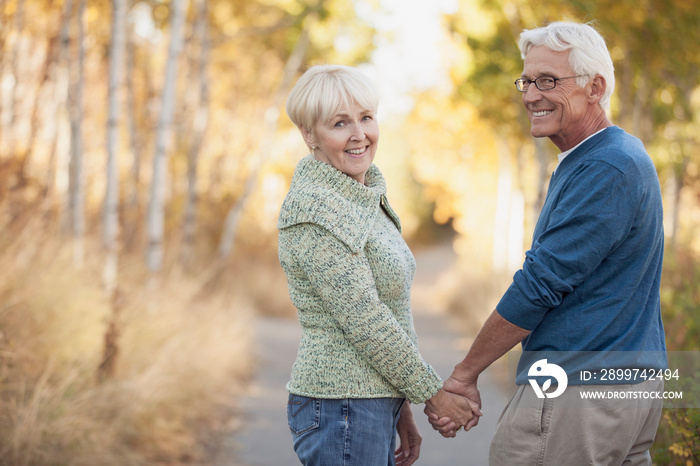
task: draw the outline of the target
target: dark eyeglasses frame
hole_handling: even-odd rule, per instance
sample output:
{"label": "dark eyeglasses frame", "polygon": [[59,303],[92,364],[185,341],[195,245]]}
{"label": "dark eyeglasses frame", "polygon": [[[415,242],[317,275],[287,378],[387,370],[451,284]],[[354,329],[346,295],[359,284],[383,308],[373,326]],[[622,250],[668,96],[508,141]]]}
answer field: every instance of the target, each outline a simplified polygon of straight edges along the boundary
{"label": "dark eyeglasses frame", "polygon": [[[557,81],[580,77],[589,76],[584,74],[585,75],[580,75],[565,77],[557,78],[550,76],[542,76],[532,80],[521,78],[517,79],[514,83],[518,91],[522,93],[526,92],[529,89],[529,85],[534,83],[537,89],[541,91],[545,91],[554,89],[556,87]],[[542,88],[540,84],[540,80],[545,80],[545,79],[553,81],[552,87],[548,87]],[[522,87],[526,83],[528,87]]]}

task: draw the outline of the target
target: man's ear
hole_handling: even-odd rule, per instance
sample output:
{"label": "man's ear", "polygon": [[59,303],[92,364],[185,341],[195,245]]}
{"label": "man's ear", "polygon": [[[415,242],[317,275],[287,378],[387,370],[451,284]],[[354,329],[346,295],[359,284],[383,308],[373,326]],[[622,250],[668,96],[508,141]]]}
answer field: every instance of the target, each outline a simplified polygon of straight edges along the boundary
{"label": "man's ear", "polygon": [[607,82],[603,76],[598,74],[593,79],[591,82],[589,97],[589,101],[593,104],[599,103],[602,98],[607,86]]}
{"label": "man's ear", "polygon": [[304,140],[307,145],[312,148],[316,146],[315,137],[313,133],[314,132],[307,129],[302,125],[300,125],[299,128],[302,134]]}

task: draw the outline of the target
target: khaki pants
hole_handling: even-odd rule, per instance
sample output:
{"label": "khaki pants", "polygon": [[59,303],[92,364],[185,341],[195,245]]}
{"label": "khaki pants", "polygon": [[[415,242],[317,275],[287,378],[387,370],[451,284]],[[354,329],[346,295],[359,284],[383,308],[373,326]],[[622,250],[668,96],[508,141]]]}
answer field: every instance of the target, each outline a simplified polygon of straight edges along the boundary
{"label": "khaki pants", "polygon": [[[563,394],[556,398],[538,399],[530,385],[520,385],[501,415],[491,444],[489,462],[490,466],[507,466],[614,465],[652,465],[649,449],[654,440],[661,415],[663,400],[645,398],[641,392],[663,392],[663,380],[649,380],[639,384],[606,386],[601,385],[569,386]],[[604,393],[605,399],[582,399],[581,395],[583,391]]]}

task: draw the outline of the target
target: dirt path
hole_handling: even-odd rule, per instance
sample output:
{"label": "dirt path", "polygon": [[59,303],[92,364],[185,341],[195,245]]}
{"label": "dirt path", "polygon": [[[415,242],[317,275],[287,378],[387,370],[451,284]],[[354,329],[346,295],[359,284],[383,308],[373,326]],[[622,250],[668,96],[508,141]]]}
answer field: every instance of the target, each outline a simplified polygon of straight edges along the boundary
{"label": "dirt path", "polygon": [[[239,424],[232,427],[233,432],[226,440],[214,466],[269,466],[299,464],[293,449],[286,418],[287,393],[285,387],[296,354],[301,328],[296,320],[261,318],[257,322],[255,338],[258,370],[249,392],[240,402]],[[417,465],[453,464],[464,465],[487,465],[489,444],[499,415],[508,400],[509,391],[496,384],[490,372],[486,371],[480,379],[484,416],[476,428],[453,439],[445,439],[434,432],[425,419],[422,405],[412,406],[423,436],[422,453]],[[438,309],[433,309],[422,299],[416,299],[414,315],[420,350],[426,360],[431,363],[443,378],[449,376],[455,363],[464,356],[466,347],[463,337],[458,330],[459,325]],[[418,271],[415,287],[416,294],[425,295],[453,259],[448,248],[436,248],[417,253]]]}

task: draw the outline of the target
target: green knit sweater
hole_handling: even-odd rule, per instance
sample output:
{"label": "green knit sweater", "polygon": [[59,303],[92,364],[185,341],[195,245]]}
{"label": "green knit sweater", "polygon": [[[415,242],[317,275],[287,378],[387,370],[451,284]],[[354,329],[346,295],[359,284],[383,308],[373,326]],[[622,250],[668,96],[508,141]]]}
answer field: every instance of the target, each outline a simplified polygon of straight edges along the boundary
{"label": "green knit sweater", "polygon": [[378,167],[371,165],[365,176],[365,186],[327,164],[308,156],[299,162],[279,217],[279,258],[287,277],[290,297],[297,309],[302,332],[298,353],[287,388],[291,393],[318,398],[358,398],[405,397],[414,403],[421,403],[435,395],[442,385],[440,377],[422,358],[417,349],[416,336],[411,313],[410,292],[415,270],[415,261],[401,234],[399,220],[387,202],[385,181]]}

